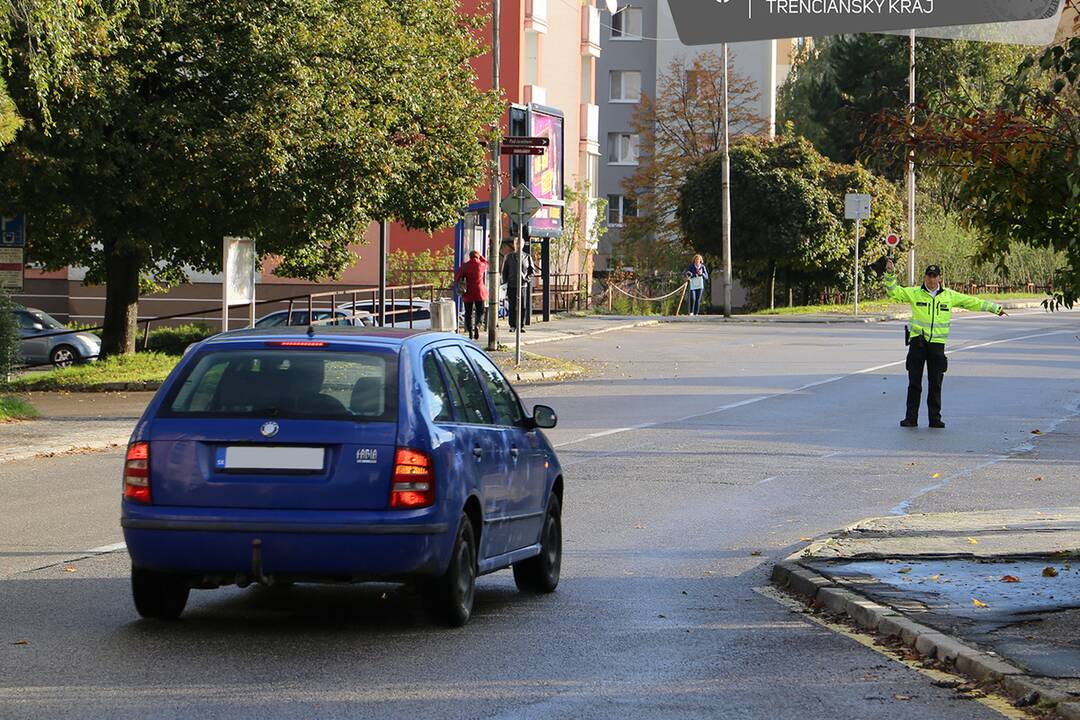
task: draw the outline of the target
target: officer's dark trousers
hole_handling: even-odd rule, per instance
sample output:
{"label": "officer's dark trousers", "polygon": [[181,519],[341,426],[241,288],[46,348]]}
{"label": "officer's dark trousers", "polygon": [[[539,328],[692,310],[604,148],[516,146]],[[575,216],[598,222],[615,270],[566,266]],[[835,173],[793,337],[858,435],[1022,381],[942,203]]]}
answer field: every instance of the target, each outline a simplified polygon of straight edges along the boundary
{"label": "officer's dark trousers", "polygon": [[941,391],[943,378],[947,370],[948,362],[943,344],[926,342],[922,337],[911,339],[906,364],[909,376],[909,384],[907,398],[906,420],[918,420],[920,402],[922,393],[922,382],[925,365],[928,377],[927,405],[931,421],[941,420]]}

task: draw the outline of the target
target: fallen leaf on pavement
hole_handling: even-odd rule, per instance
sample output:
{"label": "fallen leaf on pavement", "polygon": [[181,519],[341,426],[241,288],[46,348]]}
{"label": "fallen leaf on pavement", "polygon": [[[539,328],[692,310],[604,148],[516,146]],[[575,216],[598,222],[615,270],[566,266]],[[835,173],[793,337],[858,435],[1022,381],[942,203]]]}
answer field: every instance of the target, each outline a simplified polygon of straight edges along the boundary
{"label": "fallen leaf on pavement", "polygon": [[978,608],[984,608],[989,606],[985,603],[977,599],[973,598],[973,605]]}
{"label": "fallen leaf on pavement", "polygon": [[1017,583],[1021,582],[1019,578],[1015,576],[1011,575],[1006,575],[1001,578],[1001,582],[1008,583]]}
{"label": "fallen leaf on pavement", "polygon": [[76,572],[77,568],[74,566],[68,566],[64,568],[64,572],[71,573],[72,573]]}
{"label": "fallen leaf on pavement", "polygon": [[912,567],[908,566],[904,567],[897,570],[897,573],[902,574],[906,574],[911,572],[912,571]]}
{"label": "fallen leaf on pavement", "polygon": [[23,639],[19,640],[17,640],[11,643],[13,645],[20,645],[18,646],[28,645],[30,641]]}
{"label": "fallen leaf on pavement", "polygon": [[1053,567],[1045,567],[1041,574],[1045,577],[1056,577],[1060,574],[1057,569]]}
{"label": "fallen leaf on pavement", "polygon": [[974,538],[968,537],[967,539],[968,543],[973,545],[978,544],[978,540]]}
{"label": "fallen leaf on pavement", "polygon": [[937,581],[941,578],[940,574],[935,574],[937,575],[931,575],[929,579],[933,581]]}
{"label": "fallen leaf on pavement", "polygon": [[1033,481],[1038,482],[1042,481],[1044,477],[1040,476],[1036,476],[1032,478]]}
{"label": "fallen leaf on pavement", "polygon": [[1042,431],[1038,429],[1036,429],[1031,431],[1031,434],[1036,435],[1041,435],[1042,433]]}
{"label": "fallen leaf on pavement", "polygon": [[639,523],[640,524],[635,524],[634,528],[637,529],[646,529],[647,525]]}
{"label": "fallen leaf on pavement", "polygon": [[762,551],[754,551],[750,553],[752,557],[758,557],[762,555]]}
{"label": "fallen leaf on pavement", "polygon": [[894,694],[893,697],[895,700],[902,701],[909,701],[913,698],[911,696],[898,694]]}
{"label": "fallen leaf on pavement", "polygon": [[931,476],[932,479],[937,479],[941,477],[941,473],[933,473]]}
{"label": "fallen leaf on pavement", "polygon": [[808,537],[802,537],[801,536],[800,541],[808,542],[812,540],[812,538]]}

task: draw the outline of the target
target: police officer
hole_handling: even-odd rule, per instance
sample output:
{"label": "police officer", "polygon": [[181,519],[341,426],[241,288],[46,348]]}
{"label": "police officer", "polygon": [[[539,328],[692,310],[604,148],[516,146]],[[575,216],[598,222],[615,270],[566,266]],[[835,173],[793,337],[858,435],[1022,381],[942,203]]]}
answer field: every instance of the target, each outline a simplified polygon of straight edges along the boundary
{"label": "police officer", "polygon": [[892,299],[912,305],[912,317],[908,340],[909,348],[906,363],[909,376],[906,415],[899,425],[903,427],[917,427],[923,375],[926,365],[929,384],[927,399],[930,428],[945,428],[941,416],[941,385],[949,363],[944,350],[949,337],[951,313],[954,308],[988,312],[1001,316],[1007,315],[1000,305],[944,288],[941,283],[941,270],[936,264],[926,268],[923,286],[919,287],[902,287],[898,284],[892,259],[886,264],[885,287]]}

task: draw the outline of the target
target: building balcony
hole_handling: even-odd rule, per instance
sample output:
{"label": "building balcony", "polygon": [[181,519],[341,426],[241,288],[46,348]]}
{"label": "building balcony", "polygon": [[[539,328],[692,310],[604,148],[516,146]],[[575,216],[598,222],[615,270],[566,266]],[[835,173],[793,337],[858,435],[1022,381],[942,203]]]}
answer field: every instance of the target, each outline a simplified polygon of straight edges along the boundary
{"label": "building balcony", "polygon": [[523,102],[526,104],[534,103],[542,105],[547,105],[546,88],[536,85],[526,84],[523,89]]}
{"label": "building balcony", "polygon": [[594,104],[586,103],[580,105],[579,125],[580,129],[580,140],[584,143],[588,143],[594,145],[599,146],[599,106]]}
{"label": "building balcony", "polygon": [[547,8],[548,0],[526,0],[525,5],[524,29],[546,34],[548,27],[548,19]]}
{"label": "building balcony", "polygon": [[600,13],[599,8],[587,5],[582,7],[581,34],[581,54],[594,57],[599,57],[601,52],[600,39]]}

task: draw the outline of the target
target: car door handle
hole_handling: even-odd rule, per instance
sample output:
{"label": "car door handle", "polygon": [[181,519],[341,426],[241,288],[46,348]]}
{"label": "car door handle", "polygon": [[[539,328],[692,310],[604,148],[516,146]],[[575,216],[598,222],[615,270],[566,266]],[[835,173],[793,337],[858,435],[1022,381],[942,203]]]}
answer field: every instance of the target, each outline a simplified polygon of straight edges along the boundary
{"label": "car door handle", "polygon": [[473,448],[473,455],[477,458],[481,458],[483,454],[483,449],[478,445]]}
{"label": "car door handle", "polygon": [[517,447],[512,447],[510,450],[510,454],[515,460],[517,459],[519,455],[519,451]]}

